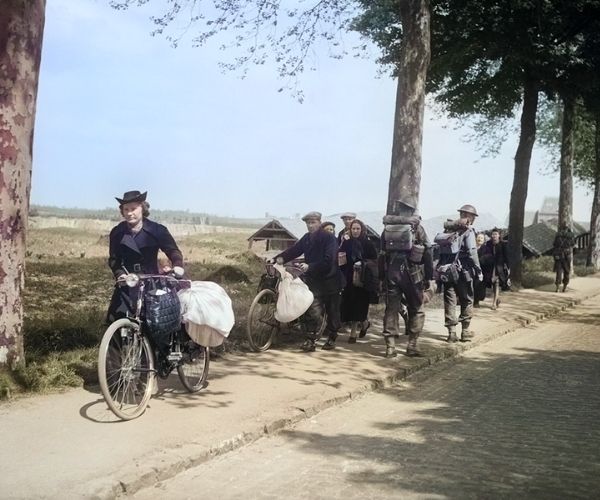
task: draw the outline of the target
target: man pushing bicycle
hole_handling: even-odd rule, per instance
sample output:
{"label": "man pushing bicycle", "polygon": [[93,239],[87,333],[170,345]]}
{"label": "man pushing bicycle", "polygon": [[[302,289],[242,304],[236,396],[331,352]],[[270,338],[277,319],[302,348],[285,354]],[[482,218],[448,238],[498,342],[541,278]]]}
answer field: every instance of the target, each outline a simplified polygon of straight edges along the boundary
{"label": "man pushing bicycle", "polygon": [[306,352],[315,351],[318,338],[318,330],[323,314],[327,313],[327,323],[326,330],[329,337],[321,349],[328,350],[334,349],[338,331],[340,327],[340,315],[341,293],[345,283],[343,275],[339,269],[337,257],[338,245],[335,236],[321,228],[321,212],[309,212],[302,219],[306,224],[308,231],[302,238],[291,247],[275,257],[274,261],[281,265],[304,254],[304,262],[300,266],[304,273],[303,278],[314,296],[314,300],[304,316],[306,328],[305,332],[306,338],[301,349]]}

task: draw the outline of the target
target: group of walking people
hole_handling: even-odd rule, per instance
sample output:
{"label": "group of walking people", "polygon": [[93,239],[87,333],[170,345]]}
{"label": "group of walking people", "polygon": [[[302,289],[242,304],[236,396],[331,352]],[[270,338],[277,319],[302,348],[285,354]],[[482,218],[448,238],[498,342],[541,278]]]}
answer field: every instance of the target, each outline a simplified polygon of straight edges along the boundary
{"label": "group of walking people", "polygon": [[[439,256],[434,267],[433,245],[421,223],[421,219],[415,207],[404,201],[396,200],[391,214],[386,215],[379,249],[369,237],[367,226],[351,212],[342,213],[343,228],[337,233],[333,222],[322,222],[320,212],[309,212],[301,219],[306,223],[307,233],[291,247],[276,256],[274,261],[283,264],[304,255],[304,261],[300,266],[304,273],[303,278],[315,297],[304,318],[306,334],[302,349],[307,352],[314,351],[319,337],[323,314],[327,315],[324,350],[335,349],[338,333],[343,326],[349,330],[348,343],[355,343],[357,338],[365,336],[370,325],[368,316],[370,304],[378,303],[381,289],[385,298],[383,329],[387,357],[397,356],[396,341],[402,332],[408,335],[406,356],[420,356],[417,341],[423,329],[425,318],[424,306],[437,284],[437,291],[443,294],[445,325],[448,331],[447,342],[459,341],[457,328],[460,323],[460,341],[468,341],[474,336],[470,326],[474,310],[485,297],[486,289],[492,288],[492,310],[500,305],[500,290],[510,289],[510,269],[506,242],[502,241],[500,229],[494,228],[486,242],[484,233],[476,234],[473,225],[478,213],[474,206],[466,204],[458,208],[459,218],[445,222],[444,232],[436,235],[433,242],[439,248]],[[158,273],[157,255],[161,249],[168,257],[177,276],[183,275],[183,256],[167,228],[148,219],[149,207],[145,193],[130,190],[117,200],[124,220],[110,232],[109,265],[117,282],[108,313],[109,321],[125,316],[132,306],[129,290],[123,284],[122,277],[128,272]],[[574,240],[572,230],[562,227],[555,238],[556,292],[561,284],[563,293],[568,285]]]}
{"label": "group of walking people", "polygon": [[[282,265],[304,254],[305,279],[315,298],[307,314],[309,324],[318,325],[322,312],[327,312],[326,341],[321,348],[328,350],[335,348],[337,338],[342,325],[347,325],[349,343],[366,334],[370,324],[368,317],[369,305],[378,302],[380,290],[385,298],[385,311],[383,321],[383,334],[386,346],[386,357],[397,357],[396,342],[402,332],[408,336],[406,356],[420,356],[417,342],[425,322],[424,304],[432,295],[436,279],[439,292],[443,294],[446,326],[449,342],[458,341],[457,328],[461,324],[460,340],[467,341],[473,337],[470,327],[475,299],[475,282],[493,289],[493,308],[499,305],[499,289],[510,285],[507,251],[498,229],[494,229],[489,240],[478,248],[473,223],[478,214],[473,205],[463,205],[459,210],[459,219],[445,223],[445,234],[435,241],[440,248],[440,256],[434,269],[433,246],[426,233],[416,208],[398,199],[392,212],[384,217],[384,228],[379,248],[369,239],[365,224],[349,211],[341,215],[344,226],[336,235],[335,224],[329,221],[321,222],[320,212],[310,212],[303,217],[308,231],[297,243],[277,256],[275,260]],[[316,329],[307,328],[307,337],[302,347],[307,352],[315,350],[318,339]],[[438,272],[443,267],[454,268],[455,276],[452,280]],[[454,246],[445,251],[444,240],[452,241]],[[457,316],[457,305],[461,310]]]}

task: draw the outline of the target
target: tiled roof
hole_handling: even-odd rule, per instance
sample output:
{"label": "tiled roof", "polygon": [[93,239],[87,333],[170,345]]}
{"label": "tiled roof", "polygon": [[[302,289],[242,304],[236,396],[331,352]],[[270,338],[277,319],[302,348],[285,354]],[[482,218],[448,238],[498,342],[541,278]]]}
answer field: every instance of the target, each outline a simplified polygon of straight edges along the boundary
{"label": "tiled roof", "polygon": [[[523,241],[523,246],[535,256],[543,255],[552,250],[555,236],[558,229],[557,220],[552,220],[530,225],[524,228]],[[580,223],[573,222],[573,232],[576,237],[586,233],[587,231]]]}

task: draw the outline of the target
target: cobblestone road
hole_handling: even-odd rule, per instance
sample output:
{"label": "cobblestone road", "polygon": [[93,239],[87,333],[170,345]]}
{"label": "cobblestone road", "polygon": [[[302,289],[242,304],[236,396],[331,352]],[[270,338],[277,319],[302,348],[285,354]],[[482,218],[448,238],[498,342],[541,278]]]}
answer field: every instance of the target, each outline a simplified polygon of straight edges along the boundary
{"label": "cobblestone road", "polygon": [[266,439],[190,470],[168,481],[137,493],[134,498],[306,499],[411,498],[600,498],[600,308],[595,300],[591,300],[540,326],[522,329],[470,351],[452,365],[442,364],[420,373],[407,382],[325,412],[273,438]]}

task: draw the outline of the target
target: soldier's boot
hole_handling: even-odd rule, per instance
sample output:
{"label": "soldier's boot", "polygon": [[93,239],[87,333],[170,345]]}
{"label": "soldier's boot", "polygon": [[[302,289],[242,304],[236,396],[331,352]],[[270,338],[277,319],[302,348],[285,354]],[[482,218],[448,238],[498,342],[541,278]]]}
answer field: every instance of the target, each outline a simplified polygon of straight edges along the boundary
{"label": "soldier's boot", "polygon": [[559,292],[560,287],[559,286],[557,283],[555,290],[555,292]]}
{"label": "soldier's boot", "polygon": [[446,340],[448,342],[457,342],[458,340],[456,333],[455,327],[448,327],[448,336]]}
{"label": "soldier's boot", "polygon": [[566,292],[567,286],[568,285],[564,284],[562,290],[563,293]]}
{"label": "soldier's boot", "polygon": [[461,342],[465,342],[470,341],[474,337],[474,333],[469,329],[470,323],[466,321],[462,323],[461,338]]}
{"label": "soldier's boot", "polygon": [[418,349],[417,347],[417,343],[418,335],[416,334],[411,334],[413,333],[409,334],[409,335],[406,352],[406,356],[412,357],[416,357],[421,355],[421,353]]}
{"label": "soldier's boot", "polygon": [[396,357],[397,355],[395,341],[395,337],[392,335],[387,335],[384,337],[386,345],[386,350],[385,357],[388,358]]}

